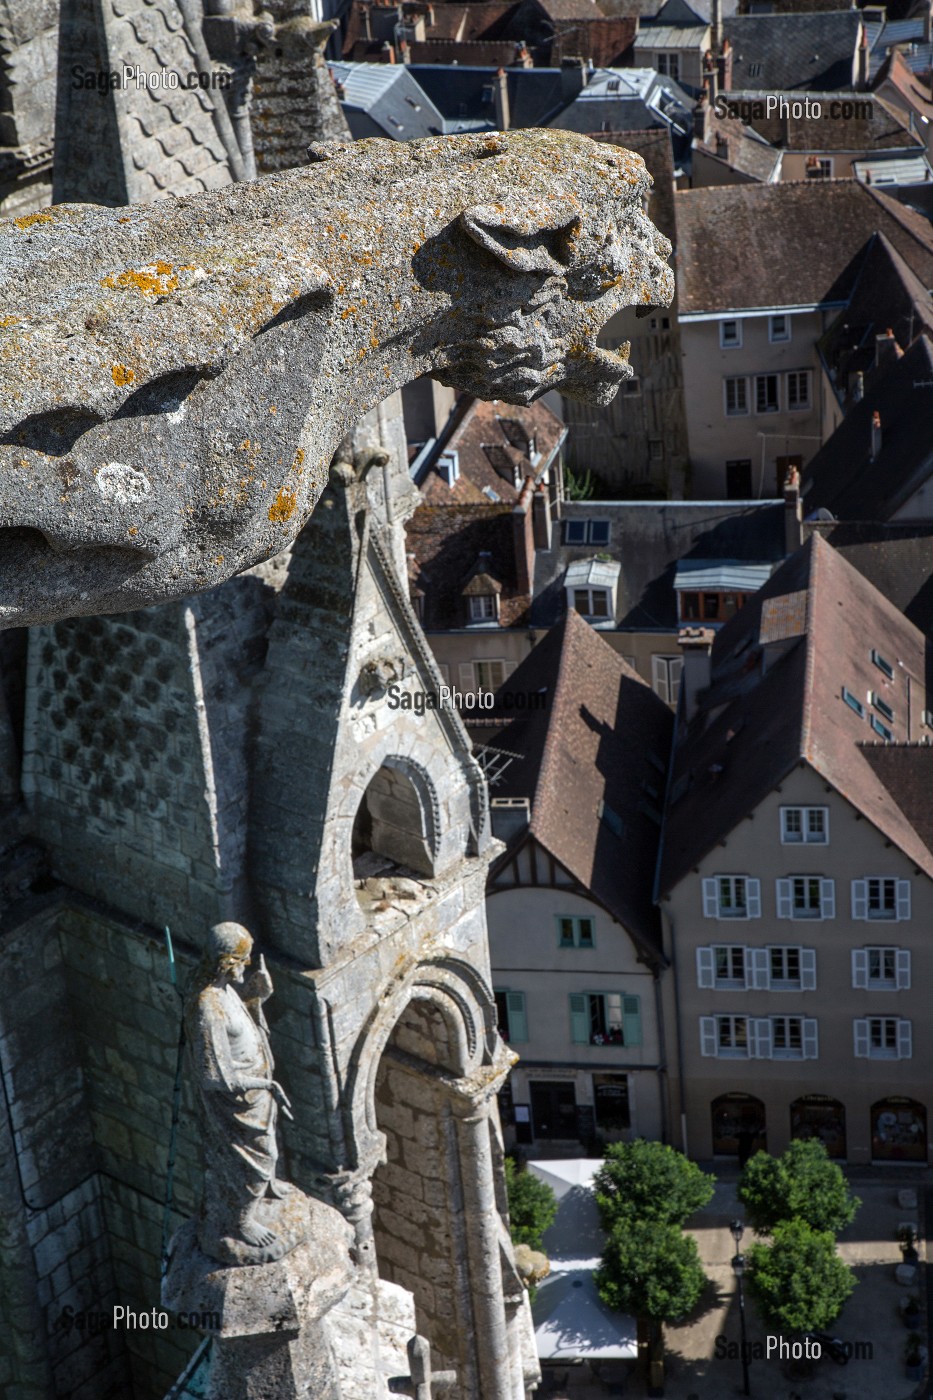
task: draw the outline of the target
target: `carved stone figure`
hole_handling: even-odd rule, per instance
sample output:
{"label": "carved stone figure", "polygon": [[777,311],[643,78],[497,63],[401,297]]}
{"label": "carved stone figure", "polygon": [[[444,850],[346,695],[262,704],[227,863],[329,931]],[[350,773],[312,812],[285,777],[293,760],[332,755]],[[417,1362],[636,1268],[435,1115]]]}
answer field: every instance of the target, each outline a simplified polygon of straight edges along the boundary
{"label": "carved stone figure", "polygon": [[330,458],[351,424],[395,389],[426,373],[477,396],[527,404],[548,390],[606,403],[630,373],[626,355],[597,348],[596,337],[609,318],[627,304],[649,309],[671,301],[670,246],[642,212],[649,177],[639,156],[573,133],[547,130],[312,147],[311,166],[193,197],[128,208],[59,206],[0,225],[0,627],[78,614],[126,610],[203,590],[279,551],[301,530],[327,481]]}
{"label": "carved stone figure", "polygon": [[262,1005],[273,991],[263,958],[247,982],[244,978],[252,951],[252,937],[242,925],[225,921],[211,930],[206,951],[185,1001],[185,1022],[188,1048],[201,1108],[201,1131],[204,1162],[203,1196],[197,1239],[203,1252],[226,1264],[263,1263],[279,1259],[306,1234],[306,1213],[297,1210],[295,1220],[280,1221],[288,1197],[301,1195],[276,1177],[277,1159],[276,1123],[279,1107],[289,1117],[289,1100],[273,1077],[274,1067]]}

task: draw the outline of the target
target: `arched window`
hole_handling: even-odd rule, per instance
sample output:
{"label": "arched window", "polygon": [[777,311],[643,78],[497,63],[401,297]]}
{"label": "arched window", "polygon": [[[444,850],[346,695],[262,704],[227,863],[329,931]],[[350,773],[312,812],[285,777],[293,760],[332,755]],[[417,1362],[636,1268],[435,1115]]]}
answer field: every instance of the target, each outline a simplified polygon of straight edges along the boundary
{"label": "arched window", "polygon": [[407,760],[388,758],[368,784],[355,818],[352,837],[352,853],[355,876],[357,880],[405,872],[433,876],[437,844],[437,820],[433,805],[433,791],[427,776],[419,766]]}

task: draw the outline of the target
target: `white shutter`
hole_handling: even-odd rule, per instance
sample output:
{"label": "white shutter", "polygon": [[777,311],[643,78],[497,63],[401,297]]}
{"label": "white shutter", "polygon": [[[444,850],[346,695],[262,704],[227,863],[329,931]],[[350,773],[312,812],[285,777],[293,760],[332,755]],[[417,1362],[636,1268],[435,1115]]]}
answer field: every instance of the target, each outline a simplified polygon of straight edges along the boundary
{"label": "white shutter", "polygon": [[696,951],[697,967],[697,980],[699,988],[713,988],[715,984],[715,963],[713,947],[698,947]]}
{"label": "white shutter", "polygon": [[868,958],[868,952],[864,949],[853,949],[852,954],[852,984],[853,988],[867,989],[869,977]]}
{"label": "white shutter", "polygon": [[912,1022],[905,1019],[899,1019],[897,1023],[897,1042],[898,1058],[905,1059],[912,1057]]}
{"label": "white shutter", "polygon": [[804,1059],[818,1059],[818,1024],[816,1018],[802,1018],[802,1046]]}
{"label": "white shutter", "polygon": [[474,669],[472,663],[459,663],[458,671],[459,673],[459,683],[460,687],[464,693],[473,692],[475,688],[474,681]]}
{"label": "white shutter", "polygon": [[764,948],[751,948],[746,950],[746,988],[758,990],[768,990],[770,986],[770,960],[768,950]]}
{"label": "white shutter", "polygon": [[749,1055],[755,1058],[772,1059],[772,1026],[769,1018],[750,1018],[748,1024]]}
{"label": "white shutter", "polygon": [[869,1057],[870,1050],[869,1033],[869,1024],[867,1018],[858,1018],[853,1021],[854,1039],[854,1053],[856,1057]]}
{"label": "white shutter", "polygon": [[835,906],[834,879],[820,879],[821,918],[826,919],[835,918]]}
{"label": "white shutter", "polygon": [[866,920],[868,916],[868,897],[867,880],[852,880],[851,891],[852,915],[853,920]]}
{"label": "white shutter", "polygon": [[815,990],[817,985],[816,972],[816,954],[814,949],[808,948],[801,948],[799,952],[801,981],[801,990],[806,991]]}
{"label": "white shutter", "polygon": [[793,895],[791,879],[776,879],[777,918],[782,919],[791,919],[793,911]]}
{"label": "white shutter", "polygon": [[896,949],[896,986],[897,990],[910,989],[911,983],[911,954],[909,950]]}
{"label": "white shutter", "polygon": [[701,1055],[705,1057],[717,1057],[717,1044],[716,1021],[715,1017],[708,1016],[700,1018]]}
{"label": "white shutter", "polygon": [[748,918],[761,918],[760,880],[748,878],[745,883],[746,887],[746,912]]}
{"label": "white shutter", "polygon": [[911,915],[911,893],[909,880],[898,880],[896,887],[896,916],[899,921],[910,919]]}
{"label": "white shutter", "polygon": [[652,658],[652,680],[654,692],[666,703],[670,703],[670,688],[668,682],[667,658],[655,654]]}
{"label": "white shutter", "polygon": [[704,917],[711,918],[717,918],[719,913],[718,884],[716,878],[705,878],[702,882],[703,908]]}

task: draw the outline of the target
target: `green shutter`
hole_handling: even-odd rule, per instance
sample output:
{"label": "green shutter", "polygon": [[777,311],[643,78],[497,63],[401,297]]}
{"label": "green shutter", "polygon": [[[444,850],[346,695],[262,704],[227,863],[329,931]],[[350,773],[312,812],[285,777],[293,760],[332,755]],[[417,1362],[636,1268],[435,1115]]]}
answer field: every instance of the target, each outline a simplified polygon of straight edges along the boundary
{"label": "green shutter", "polygon": [[573,1043],[581,1043],[588,1044],[590,1039],[587,999],[585,994],[569,994],[571,1029],[571,1039]]}
{"label": "green shutter", "polygon": [[623,1029],[624,1045],[629,1046],[641,1045],[642,1035],[640,1005],[640,996],[623,996],[622,1000],[623,1018]]}
{"label": "green shutter", "polygon": [[509,1032],[509,1043],[516,1043],[526,1042],[528,1038],[525,1008],[525,996],[523,992],[516,992],[508,991],[506,995]]}

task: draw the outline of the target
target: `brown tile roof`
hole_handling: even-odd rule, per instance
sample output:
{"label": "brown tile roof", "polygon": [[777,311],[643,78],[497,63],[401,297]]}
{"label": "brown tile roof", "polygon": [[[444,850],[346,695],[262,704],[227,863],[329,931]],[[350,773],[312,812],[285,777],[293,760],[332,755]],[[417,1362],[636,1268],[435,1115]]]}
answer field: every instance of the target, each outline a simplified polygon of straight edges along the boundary
{"label": "brown tile roof", "polygon": [[[829,94],[807,93],[808,99],[821,103],[826,116],[821,119],[788,116],[752,117],[747,124],[773,146],[796,152],[860,151],[869,154],[882,150],[914,147],[923,150],[923,143],[918,136],[908,131],[894,109],[877,96],[867,98],[862,94]],[[828,114],[830,103],[840,100],[847,100],[870,109],[872,115],[854,115],[848,118],[830,118]],[[729,93],[728,99],[763,103],[767,94],[760,92]],[[787,93],[789,103],[800,100],[801,93]],[[735,127],[738,123],[727,119],[722,125]]]}
{"label": "brown tile roof", "polygon": [[[530,805],[529,833],[626,928],[653,962],[661,959],[658,912],[652,903],[652,884],[660,827],[646,809],[651,806],[659,814],[673,722],[671,711],[579,615],[572,611],[534,649],[497,693],[547,691],[548,706],[515,720],[497,734],[494,745],[518,755],[491,789],[491,797],[529,797]],[[621,818],[621,834],[611,829],[600,815],[604,802]]]}
{"label": "brown tile roof", "polygon": [[[870,689],[890,693],[896,719],[891,726],[897,744],[920,738],[919,719],[924,706],[926,649],[923,634],[830,546],[815,534],[784,563],[764,588],[719,632],[713,648],[713,683],[676,749],[658,885],[662,896],[671,890],[773,790],[796,764],[807,764],[923,871],[933,877],[933,852],[928,843],[929,827],[905,811],[871,759],[873,733],[866,718],[860,718],[841,698],[842,686],[863,700]],[[809,594],[806,634],[784,646],[763,675],[759,635],[762,612],[769,600],[806,590]],[[894,665],[896,679],[889,687],[869,655],[874,647]],[[906,703],[906,674],[911,676],[911,706]]]}
{"label": "brown tile roof", "polygon": [[933,117],[933,96],[927,83],[912,70],[898,50],[894,48],[880,69],[873,86],[877,92],[886,81],[890,82],[907,104],[919,114]]}
{"label": "brown tile roof", "polygon": [[521,624],[526,618],[531,595],[519,589],[516,562],[516,526],[513,520],[513,507],[506,504],[494,505],[487,502],[482,505],[420,506],[406,524],[406,547],[409,554],[409,578],[424,597],[423,625],[426,631],[465,627],[467,619],[463,590],[486,553],[482,568],[501,584],[499,624],[504,627]]}
{"label": "brown tile roof", "polygon": [[454,40],[436,39],[431,34],[423,41],[412,41],[409,46],[410,62],[416,64],[459,64],[478,67],[508,67],[516,61],[516,42],[511,39],[458,41]]}
{"label": "brown tile roof", "polygon": [[736,310],[764,306],[795,306],[846,301],[858,270],[858,255],[873,235],[881,231],[926,285],[933,286],[933,228],[926,219],[877,190],[850,179],[709,187],[676,193],[680,313]]}
{"label": "brown tile roof", "polygon": [[700,150],[708,157],[753,180],[765,183],[771,181],[780,162],[780,152],[750,133],[749,129],[737,120],[717,118],[714,111],[710,113],[707,140],[703,142],[695,141],[695,148]]}
{"label": "brown tile roof", "polygon": [[759,631],[759,642],[763,645],[799,637],[807,631],[808,594],[805,589],[765,600],[762,606]]}
{"label": "brown tile roof", "polygon": [[[452,429],[441,441],[437,450],[455,449],[458,454],[460,476],[452,486],[448,486],[433,464],[419,479],[418,484],[425,503],[441,506],[472,503],[489,505],[491,499],[483,489],[493,490],[503,503],[517,501],[526,476],[539,474],[565,438],[564,425],[542,402],[522,407],[498,402],[463,398],[458,406]],[[533,440],[538,456],[533,462],[528,451]]]}
{"label": "brown tile roof", "polygon": [[[864,398],[850,408],[844,419],[808,463],[802,476],[806,515],[824,507],[838,519],[856,521],[889,520],[933,473],[933,436],[929,430],[933,410],[933,340],[925,334],[916,339],[903,356],[873,372]],[[877,456],[872,453],[872,421],[875,411],[880,415],[881,443]]]}
{"label": "brown tile roof", "polygon": [[561,21],[551,46],[548,62],[549,66],[559,66],[563,57],[580,57],[591,62],[595,68],[625,65],[631,61],[630,54],[635,41],[638,25],[635,17],[599,17],[569,22]]}

